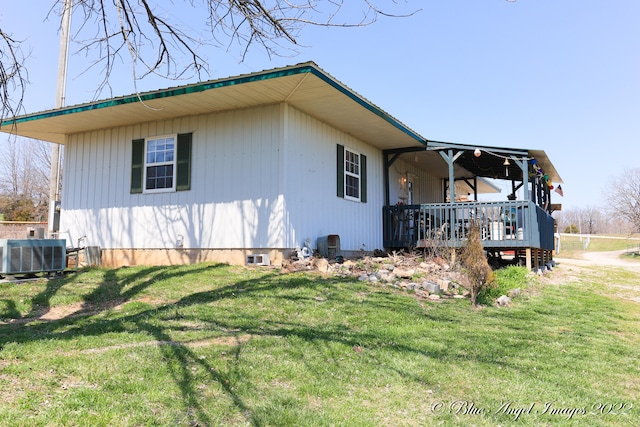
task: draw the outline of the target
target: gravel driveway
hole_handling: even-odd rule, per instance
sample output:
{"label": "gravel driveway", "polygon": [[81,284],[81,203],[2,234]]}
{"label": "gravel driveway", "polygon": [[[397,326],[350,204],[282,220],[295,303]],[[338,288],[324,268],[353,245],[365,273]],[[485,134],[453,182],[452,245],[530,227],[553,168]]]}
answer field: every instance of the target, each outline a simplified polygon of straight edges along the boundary
{"label": "gravel driveway", "polygon": [[[640,262],[621,258],[621,256],[626,250],[618,251],[596,252],[587,252],[583,254],[583,259],[573,259],[557,257],[555,259],[561,269],[574,267],[605,267],[621,268],[636,274],[640,274]],[[635,284],[623,283],[619,283],[615,281],[610,281],[606,284],[619,297],[640,303],[640,279]],[[572,273],[580,275],[579,268]]]}

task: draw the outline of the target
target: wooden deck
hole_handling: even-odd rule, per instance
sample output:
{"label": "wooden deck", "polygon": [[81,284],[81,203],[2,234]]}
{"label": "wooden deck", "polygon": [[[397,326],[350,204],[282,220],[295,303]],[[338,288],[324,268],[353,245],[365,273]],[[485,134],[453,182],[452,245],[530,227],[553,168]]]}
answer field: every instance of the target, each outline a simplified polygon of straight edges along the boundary
{"label": "wooden deck", "polygon": [[470,222],[477,222],[480,226],[483,246],[488,252],[525,250],[527,254],[527,264],[538,264],[537,259],[541,253],[543,265],[554,249],[554,220],[546,211],[531,201],[508,201],[504,202],[471,202],[391,206],[385,207],[383,211],[384,248],[409,248],[432,247],[436,245],[458,248],[464,245],[466,241]]}

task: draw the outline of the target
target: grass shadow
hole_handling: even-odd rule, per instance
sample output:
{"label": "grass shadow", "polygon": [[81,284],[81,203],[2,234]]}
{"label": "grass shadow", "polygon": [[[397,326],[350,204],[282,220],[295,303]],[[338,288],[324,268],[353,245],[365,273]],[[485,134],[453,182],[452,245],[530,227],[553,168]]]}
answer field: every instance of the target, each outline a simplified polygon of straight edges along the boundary
{"label": "grass shadow", "polygon": [[[82,296],[82,310],[53,322],[33,322],[26,324],[0,324],[0,352],[8,342],[19,344],[34,342],[45,337],[49,340],[74,342],[80,338],[109,336],[118,333],[143,333],[161,352],[172,382],[178,387],[188,422],[194,425],[212,425],[214,421],[202,403],[193,370],[194,366],[206,372],[209,380],[216,383],[249,424],[256,426],[273,424],[235,388],[237,379],[243,375],[238,369],[245,343],[239,342],[231,347],[236,362],[225,371],[198,354],[188,343],[178,339],[184,325],[195,324],[202,328],[204,337],[221,338],[241,335],[303,343],[301,348],[322,356],[323,364],[302,354],[299,359],[313,377],[320,377],[328,370],[339,372],[346,366],[344,355],[345,350],[369,363],[421,386],[428,387],[433,379],[429,372],[417,372],[395,360],[420,359],[454,366],[473,361],[490,370],[507,369],[524,378],[537,376],[517,359],[529,353],[536,334],[556,337],[548,331],[535,329],[556,318],[563,307],[551,308],[536,303],[530,313],[520,309],[503,310],[452,310],[444,304],[424,306],[411,297],[392,290],[341,279],[279,273],[275,271],[251,272],[248,278],[223,279],[228,267],[203,265],[187,268],[150,267],[128,270],[105,270],[91,290]],[[172,280],[185,285],[183,295],[171,301],[132,307],[130,311],[113,311],[116,306],[136,301],[156,284]],[[53,283],[35,297],[50,304],[54,294],[64,286],[81,283],[81,275]],[[190,283],[197,278],[211,284],[196,292],[189,290]],[[487,330],[479,330],[472,325],[481,316]],[[405,329],[407,318],[415,322],[415,329]],[[16,307],[7,303],[7,310],[15,315]],[[257,387],[246,380],[244,388]],[[385,312],[385,317],[378,319],[375,313]],[[503,336],[503,341],[495,341],[495,336]],[[605,311],[613,310],[614,306],[605,306]],[[584,303],[584,308],[592,308],[591,304]]]}

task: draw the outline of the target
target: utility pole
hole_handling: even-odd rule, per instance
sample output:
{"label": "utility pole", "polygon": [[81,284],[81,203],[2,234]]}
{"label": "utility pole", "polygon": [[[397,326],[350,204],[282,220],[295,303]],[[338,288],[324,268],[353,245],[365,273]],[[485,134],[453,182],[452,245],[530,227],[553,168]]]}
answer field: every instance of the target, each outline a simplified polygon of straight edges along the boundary
{"label": "utility pole", "polygon": [[[60,35],[60,42],[57,85],[56,102],[55,107],[60,108],[65,105],[66,81],[71,20],[72,0],[65,0],[63,6]],[[52,143],[49,203],[49,211],[48,226],[50,234],[57,233],[59,229],[60,203],[60,165],[62,156],[60,144]]]}

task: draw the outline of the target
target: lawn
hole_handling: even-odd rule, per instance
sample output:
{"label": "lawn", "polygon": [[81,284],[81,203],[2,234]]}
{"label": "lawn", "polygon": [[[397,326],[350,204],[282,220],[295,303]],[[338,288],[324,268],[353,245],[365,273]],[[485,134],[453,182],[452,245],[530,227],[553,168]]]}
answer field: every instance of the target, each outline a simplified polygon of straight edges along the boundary
{"label": "lawn", "polygon": [[[448,299],[431,302],[383,285],[306,273],[284,273],[271,269],[248,269],[215,264],[200,264],[191,266],[122,268],[117,270],[94,269],[53,280],[0,285],[0,425],[15,426],[271,426],[554,425],[626,426],[640,425],[640,304],[610,294],[604,284],[611,273],[593,269],[577,276],[557,268],[541,281],[532,281],[511,307],[472,309],[468,300]],[[615,279],[621,284],[637,285],[639,276],[619,273]]]}
{"label": "lawn", "polygon": [[636,253],[640,251],[640,242],[638,235],[626,236],[605,235],[607,236],[595,235],[591,236],[585,235],[572,235],[562,234],[560,240],[560,246],[561,250],[559,256],[566,258],[581,258],[582,254],[586,252],[614,251],[621,250],[625,250],[630,253]]}

